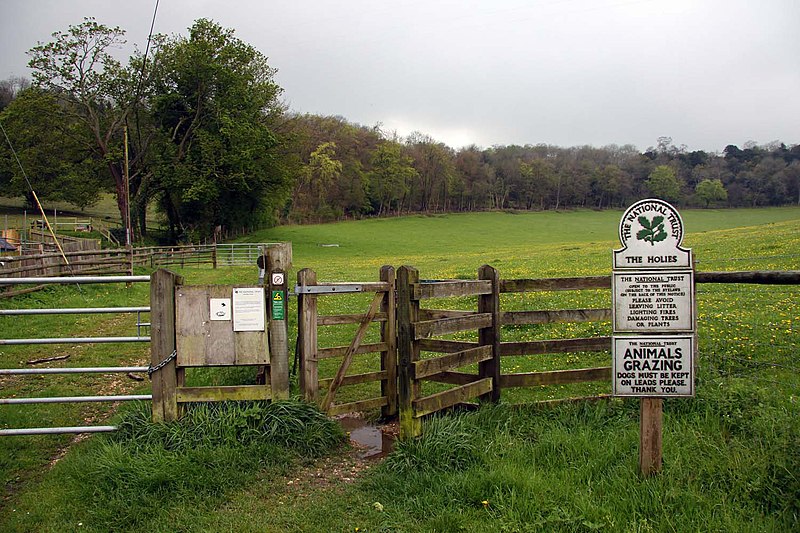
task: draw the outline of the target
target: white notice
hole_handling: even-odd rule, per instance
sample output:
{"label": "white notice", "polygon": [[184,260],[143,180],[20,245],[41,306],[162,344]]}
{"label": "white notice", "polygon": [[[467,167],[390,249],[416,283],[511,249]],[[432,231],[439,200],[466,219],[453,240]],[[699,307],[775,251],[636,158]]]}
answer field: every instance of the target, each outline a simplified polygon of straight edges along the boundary
{"label": "white notice", "polygon": [[613,275],[613,297],[614,301],[613,316],[614,332],[654,333],[659,332],[690,332],[694,330],[694,306],[693,273],[690,269],[680,271],[647,271],[625,272],[615,271]]}
{"label": "white notice", "polygon": [[253,287],[249,288],[233,288],[233,331],[265,331],[265,318],[266,314],[265,295],[263,287]]}
{"label": "white notice", "polygon": [[613,337],[613,349],[613,396],[655,397],[694,397],[694,335],[682,336],[641,336]]}
{"label": "white notice", "polygon": [[210,298],[209,302],[210,304],[210,321],[231,321],[231,298]]}

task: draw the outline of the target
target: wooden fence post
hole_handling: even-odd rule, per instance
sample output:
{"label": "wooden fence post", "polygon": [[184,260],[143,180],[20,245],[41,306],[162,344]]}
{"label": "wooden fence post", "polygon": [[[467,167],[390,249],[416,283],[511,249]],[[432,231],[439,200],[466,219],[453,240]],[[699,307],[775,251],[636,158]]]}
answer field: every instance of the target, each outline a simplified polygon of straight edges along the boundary
{"label": "wooden fence post", "polygon": [[660,472],[662,467],[662,426],[663,422],[662,411],[662,404],[663,400],[659,398],[643,397],[640,401],[640,447],[639,458],[640,472],[644,478]]}
{"label": "wooden fence post", "polygon": [[490,345],[492,349],[492,358],[479,363],[479,374],[481,379],[488,377],[492,379],[492,391],[480,396],[480,400],[498,402],[501,394],[500,385],[501,366],[500,361],[500,350],[501,334],[500,311],[499,272],[489,265],[483,265],[478,272],[478,279],[491,281],[492,287],[491,294],[480,295],[478,303],[478,313],[492,313],[492,326],[479,329],[479,344],[483,346]]}
{"label": "wooden fence post", "polygon": [[[150,283],[151,329],[151,366],[156,367],[169,358],[176,348],[175,307],[175,286],[182,284],[182,278],[167,270],[159,269],[152,274]],[[177,401],[177,370],[176,357],[172,357],[170,361],[151,374],[152,394],[152,418],[154,422],[168,422],[177,420],[179,412]]]}
{"label": "wooden fence post", "polygon": [[386,351],[381,352],[381,370],[386,372],[386,377],[381,382],[381,395],[387,397],[387,403],[382,409],[382,417],[387,418],[396,416],[398,411],[397,400],[398,389],[397,384],[397,339],[396,322],[395,269],[391,266],[382,266],[380,273],[380,279],[388,284],[388,288],[381,305],[381,311],[386,314],[386,320],[381,327],[381,340],[387,347]]}
{"label": "wooden fence post", "polygon": [[419,348],[414,336],[414,323],[418,322],[419,314],[419,302],[414,299],[413,288],[419,281],[419,273],[414,267],[403,266],[398,270],[397,283],[397,341],[398,363],[398,400],[400,431],[400,439],[407,439],[421,435],[421,420],[415,417],[413,402],[418,396],[419,385],[415,378],[413,363],[419,359]]}
{"label": "wooden fence post", "polygon": [[[317,295],[300,293],[298,297],[298,342],[300,371],[299,380],[302,393],[305,400],[312,403],[317,403],[319,396],[318,367],[317,352],[318,347],[317,338]],[[316,273],[310,269],[304,269],[298,272],[297,278],[299,286],[314,286],[317,282]]]}
{"label": "wooden fence post", "polygon": [[[270,314],[269,327],[270,359],[270,381],[272,393],[272,398],[277,400],[289,398],[289,367],[288,344],[288,298],[286,273],[290,266],[286,260],[286,254],[282,247],[275,247],[267,248],[267,273],[269,285],[269,310]],[[273,305],[272,300],[272,293],[279,290],[284,303],[284,318],[276,320],[272,314]],[[274,284],[272,273],[283,273],[283,280],[281,284]]]}

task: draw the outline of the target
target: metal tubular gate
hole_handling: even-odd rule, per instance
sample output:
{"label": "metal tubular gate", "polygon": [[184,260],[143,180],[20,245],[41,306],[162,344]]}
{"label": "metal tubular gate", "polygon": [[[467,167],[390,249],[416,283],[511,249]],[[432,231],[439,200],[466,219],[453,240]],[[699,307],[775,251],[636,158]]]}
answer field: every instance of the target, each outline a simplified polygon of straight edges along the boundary
{"label": "metal tubular gate", "polygon": [[[115,307],[109,308],[22,309],[0,310],[0,316],[71,314],[137,313],[137,337],[74,337],[23,339],[0,339],[0,345],[67,344],[84,344],[150,342],[150,337],[141,335],[141,327],[150,325],[141,321],[141,313],[150,311],[150,307]],[[150,282],[150,276],[76,276],[53,278],[40,277],[32,278],[0,278],[0,285],[39,284],[80,284]],[[0,405],[16,405],[60,403],[108,402],[143,400],[152,400],[152,394],[142,395],[119,395],[56,397],[0,398]],[[43,375],[89,373],[115,373],[148,372],[150,367],[140,366],[119,367],[45,368],[38,369],[24,368],[0,369],[0,375]],[[75,426],[71,427],[56,427],[0,429],[0,436],[58,434],[94,433],[115,431],[117,426]]]}
{"label": "metal tubular gate", "polygon": [[152,268],[174,266],[186,266],[204,264],[211,264],[215,267],[220,266],[254,266],[258,258],[266,253],[267,248],[281,246],[283,243],[219,243],[215,244],[183,245],[164,247],[133,248],[133,263],[140,265],[148,265]]}

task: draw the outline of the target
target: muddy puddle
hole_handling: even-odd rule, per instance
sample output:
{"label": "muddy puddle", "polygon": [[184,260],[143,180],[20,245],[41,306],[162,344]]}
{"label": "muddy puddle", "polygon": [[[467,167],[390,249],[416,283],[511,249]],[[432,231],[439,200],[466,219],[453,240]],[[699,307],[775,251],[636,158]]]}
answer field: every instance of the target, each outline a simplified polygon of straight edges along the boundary
{"label": "muddy puddle", "polygon": [[359,451],[359,457],[363,459],[379,459],[384,457],[392,451],[397,432],[396,424],[379,424],[371,423],[359,417],[353,416],[344,416],[338,420],[344,431],[348,433],[351,444]]}

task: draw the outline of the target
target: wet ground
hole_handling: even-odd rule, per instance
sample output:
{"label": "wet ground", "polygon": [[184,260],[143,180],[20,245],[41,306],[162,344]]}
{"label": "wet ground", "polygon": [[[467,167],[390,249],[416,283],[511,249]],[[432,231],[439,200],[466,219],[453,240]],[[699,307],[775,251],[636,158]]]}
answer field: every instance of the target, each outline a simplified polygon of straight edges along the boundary
{"label": "wet ground", "polygon": [[359,451],[359,459],[379,459],[384,457],[392,451],[397,434],[397,423],[376,423],[370,422],[361,417],[348,415],[338,419],[339,423],[348,434],[352,445]]}

